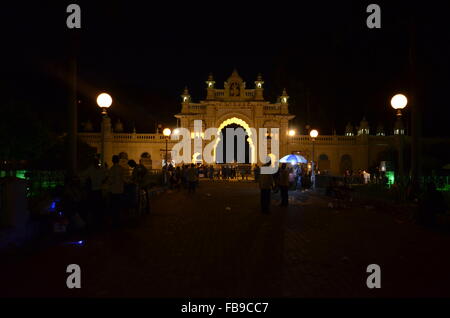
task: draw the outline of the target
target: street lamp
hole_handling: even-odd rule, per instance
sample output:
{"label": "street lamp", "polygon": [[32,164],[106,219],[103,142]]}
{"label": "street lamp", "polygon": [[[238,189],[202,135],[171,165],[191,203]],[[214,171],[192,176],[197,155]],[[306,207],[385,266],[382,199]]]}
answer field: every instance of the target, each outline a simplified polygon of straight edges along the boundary
{"label": "street lamp", "polygon": [[397,111],[397,118],[394,129],[394,135],[398,136],[398,156],[399,174],[400,178],[404,176],[403,147],[404,139],[403,134],[404,136],[404,131],[402,119],[402,110],[408,105],[408,100],[405,95],[401,94],[396,94],[391,100],[391,105],[393,109]]}
{"label": "street lamp", "polygon": [[112,99],[110,95],[106,93],[100,93],[97,98],[97,102],[98,106],[102,109],[102,113],[103,115],[107,115],[107,109],[111,106],[112,102]]}
{"label": "street lamp", "polygon": [[171,134],[172,133],[170,129],[169,128],[165,128],[163,131],[163,135],[167,138],[165,138],[166,144],[166,148],[165,161],[165,165],[167,168],[168,152],[168,138]]}
{"label": "street lamp", "polygon": [[165,156],[165,169],[164,174],[165,182],[167,183],[168,180],[167,175],[168,163],[167,165],[168,157],[168,138],[171,134],[172,133],[170,129],[169,128],[165,128],[163,131],[163,135],[165,136],[166,147]]}
{"label": "street lamp", "polygon": [[398,94],[391,98],[391,105],[393,109],[397,110],[397,116],[399,117],[403,116],[402,115],[401,111],[407,106],[408,102],[408,101],[405,95],[401,94]]}
{"label": "street lamp", "polygon": [[311,166],[312,172],[311,174],[312,188],[315,189],[315,173],[314,156],[315,158],[314,152],[315,148],[314,150],[315,139],[318,137],[319,133],[316,129],[310,131],[310,135],[312,142],[312,162]]}
{"label": "street lamp", "polygon": [[288,134],[290,137],[294,137],[296,135],[296,131],[294,129],[290,129],[292,130],[289,130]]}
{"label": "street lamp", "polygon": [[112,104],[112,99],[110,95],[106,93],[102,93],[97,96],[97,105],[102,109],[102,113],[103,117],[102,117],[101,138],[101,165],[104,166],[105,164],[105,136],[106,122],[108,119],[107,110]]}

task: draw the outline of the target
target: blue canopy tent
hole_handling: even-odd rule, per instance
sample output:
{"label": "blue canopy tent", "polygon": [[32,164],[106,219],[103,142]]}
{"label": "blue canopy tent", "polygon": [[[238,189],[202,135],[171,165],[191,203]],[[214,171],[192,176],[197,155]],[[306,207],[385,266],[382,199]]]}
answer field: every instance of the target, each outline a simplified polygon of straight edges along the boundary
{"label": "blue canopy tent", "polygon": [[304,156],[292,154],[286,156],[281,159],[280,160],[281,163],[288,163],[294,165],[301,163],[299,164],[305,164],[309,162],[303,157]]}

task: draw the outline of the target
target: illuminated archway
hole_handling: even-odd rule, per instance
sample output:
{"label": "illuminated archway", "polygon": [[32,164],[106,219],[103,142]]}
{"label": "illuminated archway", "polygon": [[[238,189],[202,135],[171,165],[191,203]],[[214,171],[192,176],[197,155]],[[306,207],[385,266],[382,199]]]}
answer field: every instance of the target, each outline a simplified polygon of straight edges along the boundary
{"label": "illuminated archway", "polygon": [[216,138],[214,146],[214,158],[216,158],[216,150],[219,143],[221,139],[220,138],[220,134],[222,130],[223,129],[228,126],[234,124],[238,125],[242,127],[243,127],[246,132],[248,137],[247,141],[249,145],[250,155],[249,154],[250,163],[253,164],[257,162],[256,159],[256,147],[253,141],[253,137],[256,140],[257,137],[253,135],[249,125],[245,121],[241,119],[236,117],[232,117],[232,118],[227,119],[220,124],[218,128],[217,133],[218,138]]}

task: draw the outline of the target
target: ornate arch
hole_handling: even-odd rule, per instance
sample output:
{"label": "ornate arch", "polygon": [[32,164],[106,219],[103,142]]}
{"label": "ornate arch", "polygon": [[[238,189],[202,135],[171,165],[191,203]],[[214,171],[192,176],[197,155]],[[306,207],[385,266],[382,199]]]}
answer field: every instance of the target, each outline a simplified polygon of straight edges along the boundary
{"label": "ornate arch", "polygon": [[232,111],[233,112],[226,113],[218,117],[215,123],[215,127],[219,127],[223,122],[232,118],[240,119],[241,120],[251,127],[255,127],[253,124],[253,122],[249,116],[245,114],[240,112]]}
{"label": "ornate arch", "polygon": [[218,121],[217,134],[219,137],[215,140],[214,149],[214,157],[216,157],[216,148],[220,141],[220,135],[221,130],[227,126],[232,124],[236,124],[242,126],[246,132],[248,136],[248,140],[250,151],[250,163],[256,163],[257,156],[256,155],[256,146],[257,136],[253,136],[253,132],[251,130],[252,127],[249,125],[250,124],[241,118],[228,115],[229,116],[222,116],[222,118],[228,118],[221,121],[222,122]]}

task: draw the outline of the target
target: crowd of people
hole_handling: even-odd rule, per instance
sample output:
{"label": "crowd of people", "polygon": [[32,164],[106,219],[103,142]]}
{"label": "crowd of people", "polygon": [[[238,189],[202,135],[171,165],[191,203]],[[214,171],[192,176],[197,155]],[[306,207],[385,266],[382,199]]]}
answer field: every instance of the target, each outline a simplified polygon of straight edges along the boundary
{"label": "crowd of people", "polygon": [[[137,163],[133,160],[129,160],[126,169],[118,156],[112,156],[113,166],[108,169],[101,165],[97,159],[78,177],[74,177],[66,183],[63,199],[65,203],[64,210],[68,217],[73,219],[75,224],[83,224],[90,229],[101,228],[107,223],[119,228],[123,215],[133,215],[148,214],[150,210],[149,190],[154,184],[151,180],[149,171],[141,162]],[[203,178],[211,180],[251,180],[259,184],[260,192],[262,213],[269,213],[272,194],[279,193],[281,201],[280,206],[285,207],[289,205],[289,190],[306,190],[312,186],[311,177],[311,172],[301,165],[288,165],[283,163],[275,174],[262,174],[260,165],[219,165],[187,164],[175,167],[171,165],[163,167],[162,174],[163,178],[162,183],[173,190],[187,190],[188,195],[195,193],[199,185],[199,180]],[[445,209],[442,197],[434,185],[429,185],[426,190],[419,197],[417,185],[410,183],[402,192],[408,199],[417,201],[420,206],[419,218],[421,223],[430,224],[435,222],[436,215]],[[363,171],[354,174],[350,171],[346,171],[343,178],[330,177],[326,191],[327,196],[334,197],[336,202],[344,202],[351,201],[351,189],[350,184],[354,184],[355,180],[362,184],[367,183]],[[399,189],[398,185],[394,184],[391,191]],[[265,166],[271,165],[269,161]]]}
{"label": "crowd of people", "polygon": [[72,229],[78,229],[82,228],[91,231],[96,229],[100,229],[109,224],[113,227],[119,227],[121,223],[121,219],[125,216],[137,215],[150,213],[149,194],[149,190],[154,184],[147,168],[141,163],[137,163],[133,160],[129,160],[126,167],[120,163],[120,157],[116,155],[112,157],[113,165],[109,168],[102,166],[97,158],[93,159],[89,167],[78,176],[74,176],[67,181],[62,196],[63,207],[64,213],[69,220]]}
{"label": "crowd of people", "polygon": [[253,177],[258,173],[259,166],[255,165],[253,168],[249,165],[224,165],[216,166],[212,165],[196,164],[185,165],[187,164],[175,167],[171,165],[167,167],[163,167],[163,171],[169,175],[169,180],[176,183],[180,181],[183,185],[187,179],[187,175],[189,168],[194,167],[197,177],[198,178],[204,178],[212,180],[248,180]]}

